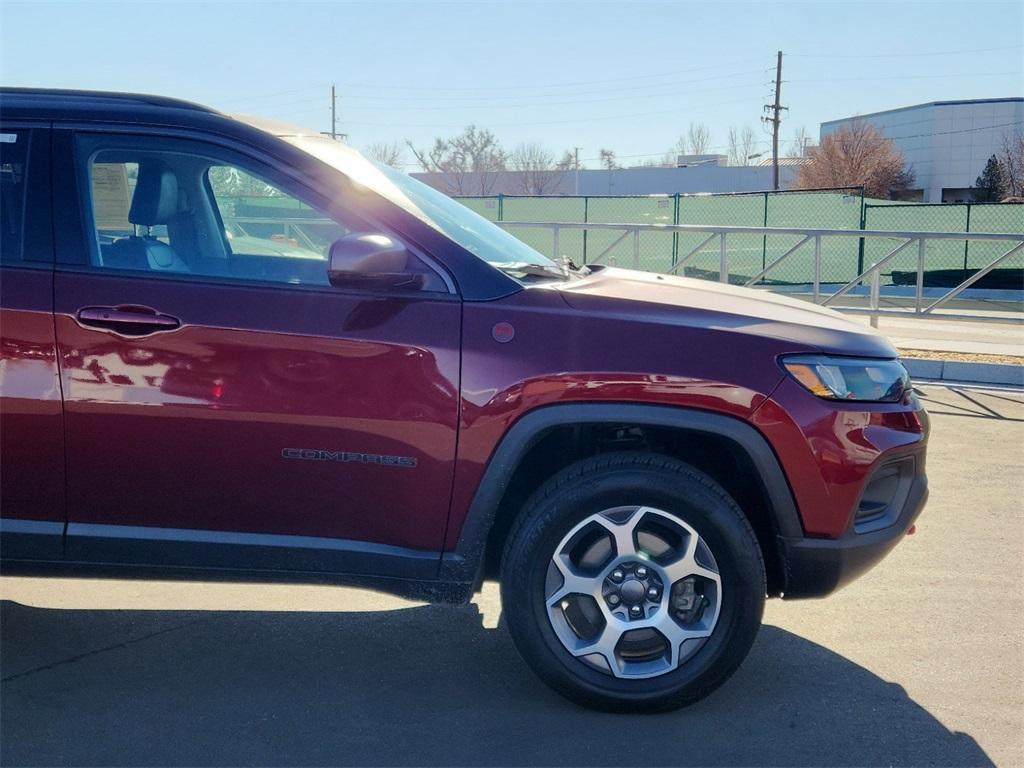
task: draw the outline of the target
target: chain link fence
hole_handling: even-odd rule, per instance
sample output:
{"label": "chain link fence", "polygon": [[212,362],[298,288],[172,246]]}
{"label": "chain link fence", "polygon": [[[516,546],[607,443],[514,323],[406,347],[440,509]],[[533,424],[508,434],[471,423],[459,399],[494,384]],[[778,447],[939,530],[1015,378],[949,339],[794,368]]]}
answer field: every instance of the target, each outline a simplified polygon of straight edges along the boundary
{"label": "chain link fence", "polygon": [[[456,197],[460,202],[492,221],[645,224],[680,224],[771,227],[1013,233],[1024,232],[1024,204],[922,204],[866,199],[860,187],[725,194],[575,197],[537,196]],[[663,273],[699,246],[707,236],[698,233],[641,232],[637,255],[631,238],[622,238],[620,232],[561,230],[556,255],[550,230],[508,227],[509,231],[548,257],[567,256],[577,263],[598,261]],[[928,241],[925,263],[931,285],[954,285],[1001,254],[1000,243]],[[828,238],[822,242],[822,283],[847,283],[899,243],[851,238]],[[737,283],[754,276],[802,239],[796,235],[732,235],[727,242],[730,270]],[[765,284],[807,284],[813,280],[813,248],[808,243],[764,277]],[[682,274],[707,277],[717,275],[719,264],[718,244],[713,241],[700,248],[685,264]],[[916,271],[917,253],[905,253],[895,258],[883,277],[883,285],[904,284]],[[1023,288],[1020,269],[1024,266],[1024,255],[1010,259],[986,281],[994,286]]]}
{"label": "chain link fence", "polygon": [[[1002,203],[963,203],[929,204],[866,200],[865,205],[864,228],[881,230],[1024,233],[1024,204]],[[966,242],[933,240],[927,242],[925,253],[925,286],[955,286],[1006,251],[999,242]],[[982,280],[978,287],[1021,289],[1024,254],[1009,259]],[[886,267],[885,275],[889,284],[912,284],[917,268],[917,253],[902,253]],[[864,260],[867,265],[885,255],[887,243],[869,240],[865,243]]]}

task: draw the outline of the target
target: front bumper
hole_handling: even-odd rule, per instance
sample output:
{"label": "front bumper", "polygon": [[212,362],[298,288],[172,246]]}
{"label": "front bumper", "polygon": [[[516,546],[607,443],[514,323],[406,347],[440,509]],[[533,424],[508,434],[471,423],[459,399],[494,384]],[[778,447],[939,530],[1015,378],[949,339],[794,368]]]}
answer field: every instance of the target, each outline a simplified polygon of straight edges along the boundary
{"label": "front bumper", "polygon": [[886,460],[876,472],[876,476],[896,466],[904,476],[905,486],[897,491],[887,518],[892,522],[880,528],[870,523],[862,526],[852,521],[848,530],[840,538],[777,537],[784,571],[783,598],[788,599],[823,597],[839,589],[865,573],[879,562],[897,545],[914,523],[926,503],[928,492],[924,463],[924,450]]}

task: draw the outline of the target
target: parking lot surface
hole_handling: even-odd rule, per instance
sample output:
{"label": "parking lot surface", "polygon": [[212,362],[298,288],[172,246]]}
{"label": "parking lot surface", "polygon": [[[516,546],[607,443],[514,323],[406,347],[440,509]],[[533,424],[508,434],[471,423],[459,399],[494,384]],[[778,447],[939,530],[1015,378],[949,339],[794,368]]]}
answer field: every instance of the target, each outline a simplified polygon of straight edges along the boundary
{"label": "parking lot surface", "polygon": [[746,663],[726,685],[706,700],[683,711],[654,716],[606,715],[577,708],[547,689],[519,659],[503,626],[494,584],[466,607],[425,606],[354,589],[310,587],[3,578],[0,582],[0,758],[4,765],[335,765],[1024,765],[1024,395],[1008,391],[925,388],[933,422],[929,467],[932,495],[915,533],[866,577],[826,601],[769,601],[763,629]]}

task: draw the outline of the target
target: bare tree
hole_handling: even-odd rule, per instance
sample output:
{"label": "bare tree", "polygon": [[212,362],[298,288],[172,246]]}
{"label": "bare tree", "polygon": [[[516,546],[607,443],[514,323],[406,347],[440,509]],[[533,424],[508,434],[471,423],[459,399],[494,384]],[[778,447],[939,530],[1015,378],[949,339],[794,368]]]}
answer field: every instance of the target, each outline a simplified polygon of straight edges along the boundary
{"label": "bare tree", "polygon": [[467,194],[467,170],[464,163],[464,158],[456,157],[449,142],[437,137],[429,150],[417,150],[410,140],[405,141],[407,145],[424,171],[437,174],[441,177],[441,184],[446,191],[456,194]]}
{"label": "bare tree", "polygon": [[512,170],[521,171],[540,169],[547,170],[554,167],[555,163],[553,154],[542,145],[535,142],[525,142],[517,145],[509,155],[509,165]]}
{"label": "bare tree", "polygon": [[556,164],[556,169],[564,171],[574,170],[576,167],[576,154],[571,150],[566,149],[561,158]]}
{"label": "bare tree", "polygon": [[754,130],[748,126],[744,126],[741,132],[734,128],[729,128],[728,148],[729,165],[740,166],[750,165],[756,146],[756,136]]}
{"label": "bare tree", "polygon": [[687,134],[687,144],[690,154],[697,155],[707,154],[710,147],[710,130],[704,123],[690,123]]}
{"label": "bare tree", "polygon": [[600,164],[607,170],[613,170],[620,167],[617,162],[615,153],[613,150],[605,148],[601,148],[599,154]]}
{"label": "bare tree", "polygon": [[736,127],[730,127],[728,133],[728,165],[735,166],[746,165],[746,158],[741,152],[739,145],[739,137]]}
{"label": "bare tree", "polygon": [[419,150],[409,141],[405,142],[425,171],[442,174],[450,191],[460,195],[469,193],[483,195],[489,194],[497,180],[496,172],[506,169],[508,154],[501,148],[500,143],[491,131],[470,125],[460,134],[448,139],[436,138],[430,150]]}
{"label": "bare tree", "polygon": [[710,148],[710,130],[705,124],[691,122],[685,134],[681,135],[669,151],[678,154],[688,154],[695,155],[706,154]]}
{"label": "bare tree", "polygon": [[640,167],[676,167],[678,154],[674,148],[667,151],[659,157],[649,157],[643,160],[639,164]]}
{"label": "bare tree", "polygon": [[378,162],[395,168],[400,170],[404,168],[404,150],[401,144],[396,141],[391,142],[377,142],[365,147],[364,154],[370,158]]}
{"label": "bare tree", "polygon": [[519,187],[522,194],[535,195],[548,194],[558,187],[564,175],[564,169],[557,168],[553,154],[537,142],[528,142],[517,145],[508,158],[511,169],[519,172]]}
{"label": "bare tree", "polygon": [[793,136],[786,153],[786,157],[797,158],[804,157],[811,142],[811,138],[805,126],[794,130]]}
{"label": "bare tree", "polygon": [[869,197],[892,197],[913,185],[914,177],[912,168],[908,167],[903,156],[896,148],[893,142],[871,124],[861,120],[856,120],[834,133],[826,136],[819,146],[808,149],[809,162],[799,167],[796,186],[800,188],[862,186]]}
{"label": "bare tree", "polygon": [[754,129],[749,126],[744,126],[740,134],[739,145],[743,165],[749,165],[754,158],[752,157],[755,153],[757,146],[757,138]]}
{"label": "bare tree", "polygon": [[1002,140],[1002,145],[998,156],[1004,172],[1005,188],[1007,196],[1016,198],[1024,195],[1024,132],[1018,130],[1004,133]]}

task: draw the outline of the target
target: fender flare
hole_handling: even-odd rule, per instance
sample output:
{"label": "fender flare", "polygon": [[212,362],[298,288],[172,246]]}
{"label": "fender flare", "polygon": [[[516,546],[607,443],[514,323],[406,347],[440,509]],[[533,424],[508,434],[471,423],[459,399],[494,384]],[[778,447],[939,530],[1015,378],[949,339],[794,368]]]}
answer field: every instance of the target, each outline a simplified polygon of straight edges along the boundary
{"label": "fender flare", "polygon": [[491,457],[472,500],[455,549],[443,554],[440,573],[441,580],[460,582],[477,581],[488,538],[502,499],[519,464],[533,446],[552,428],[568,425],[624,423],[671,428],[710,434],[732,441],[747,455],[758,473],[771,507],[769,511],[775,522],[778,534],[787,537],[803,537],[804,531],[791,489],[777,457],[766,439],[752,426],[738,418],[708,411],[672,406],[625,403],[572,403],[539,407],[521,416],[506,432]]}

